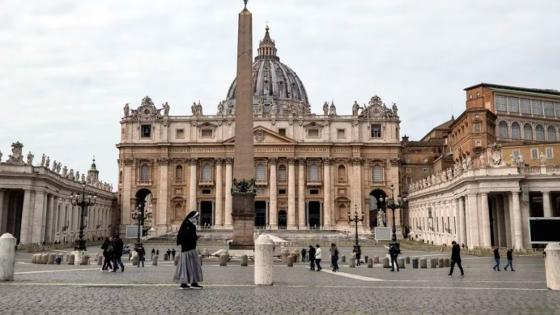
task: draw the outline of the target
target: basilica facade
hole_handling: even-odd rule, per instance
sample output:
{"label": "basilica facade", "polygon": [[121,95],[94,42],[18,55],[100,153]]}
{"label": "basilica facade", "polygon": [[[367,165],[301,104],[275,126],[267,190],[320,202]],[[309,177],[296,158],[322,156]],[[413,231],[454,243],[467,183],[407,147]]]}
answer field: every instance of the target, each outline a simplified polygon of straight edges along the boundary
{"label": "basilica facade", "polygon": [[[295,71],[280,61],[275,43],[271,38],[267,27],[253,64],[253,97],[256,196],[255,201],[255,224],[257,228],[275,230],[279,229],[300,230],[316,229],[340,231],[349,229],[348,215],[356,213],[364,218],[360,228],[363,233],[375,226],[392,223],[392,216],[379,212],[388,198],[399,195],[399,164],[400,144],[398,107],[394,104],[387,106],[380,97],[374,96],[363,105],[356,102],[342,107],[352,109],[349,114],[338,113],[334,103],[324,103],[322,113],[312,113],[305,87]],[[226,99],[218,104],[216,114],[204,114],[201,103],[191,105],[191,115],[169,116],[170,104],[157,105],[147,96],[136,107],[126,104],[121,122],[121,142],[117,145],[119,152],[119,174],[118,197],[121,210],[121,231],[127,225],[134,224],[134,212],[139,209],[147,213],[145,228],[151,228],[159,235],[175,231],[189,211],[197,209],[201,214],[201,226],[222,231],[232,229],[232,167],[234,163],[235,97],[236,81],[227,90]],[[397,209],[396,222],[400,226],[400,215]]]}

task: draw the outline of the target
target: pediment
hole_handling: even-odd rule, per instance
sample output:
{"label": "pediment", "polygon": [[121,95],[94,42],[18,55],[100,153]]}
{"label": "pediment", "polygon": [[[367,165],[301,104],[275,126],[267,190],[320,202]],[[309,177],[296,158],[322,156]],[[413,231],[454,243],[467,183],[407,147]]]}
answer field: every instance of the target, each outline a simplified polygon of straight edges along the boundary
{"label": "pediment", "polygon": [[[262,126],[258,126],[253,129],[254,141],[254,145],[269,144],[279,144],[277,145],[286,144],[295,144],[296,142],[294,139],[281,135],[278,133]],[[235,137],[231,137],[223,142],[225,144],[231,144],[235,143]]]}

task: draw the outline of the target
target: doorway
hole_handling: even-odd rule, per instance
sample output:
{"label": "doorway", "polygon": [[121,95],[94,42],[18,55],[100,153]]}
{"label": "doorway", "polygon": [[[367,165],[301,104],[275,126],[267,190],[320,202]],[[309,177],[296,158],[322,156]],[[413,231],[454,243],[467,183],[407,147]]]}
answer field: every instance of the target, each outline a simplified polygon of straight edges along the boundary
{"label": "doorway", "polygon": [[200,223],[202,227],[208,227],[213,225],[213,202],[211,201],[201,201],[200,206]]}
{"label": "doorway", "polygon": [[255,226],[258,227],[265,227],[266,225],[266,202],[264,201],[255,201]]}
{"label": "doorway", "polygon": [[311,229],[318,228],[322,227],[321,226],[321,203],[317,201],[310,201],[308,204],[308,224]]}
{"label": "doorway", "polygon": [[278,213],[278,225],[279,229],[286,229],[287,227],[287,214],[285,210],[280,210]]}

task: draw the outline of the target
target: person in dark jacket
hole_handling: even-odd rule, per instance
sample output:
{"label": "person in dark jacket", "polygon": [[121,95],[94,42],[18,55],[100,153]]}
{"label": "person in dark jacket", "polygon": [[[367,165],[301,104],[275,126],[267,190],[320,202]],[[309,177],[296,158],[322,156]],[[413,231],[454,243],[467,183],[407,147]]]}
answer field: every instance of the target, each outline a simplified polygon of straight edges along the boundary
{"label": "person in dark jacket", "polygon": [[499,264],[500,266],[500,259],[499,248],[497,247],[495,247],[493,251],[494,255],[494,258],[496,263],[493,267],[493,270],[496,271],[500,271]]}
{"label": "person in dark jacket", "polygon": [[114,255],[113,258],[113,268],[112,272],[116,272],[120,266],[122,272],[124,272],[124,265],[122,261],[122,256],[123,252],[124,244],[122,240],[117,233],[113,238]]}
{"label": "person in dark jacket", "polygon": [[449,276],[452,276],[455,264],[457,264],[461,272],[461,276],[464,276],[464,272],[461,263],[460,251],[461,249],[459,245],[454,241],[453,240],[452,245],[451,265]]}
{"label": "person in dark jacket", "polygon": [[338,262],[339,256],[339,252],[337,247],[335,243],[333,243],[331,244],[330,253],[331,259],[332,271],[335,272],[339,270]]}
{"label": "person in dark jacket", "polygon": [[153,256],[154,257],[156,253],[154,247],[151,252],[151,260],[153,260]]}
{"label": "person in dark jacket", "polygon": [[175,281],[181,282],[180,288],[185,289],[191,288],[194,289],[203,289],[199,284],[203,279],[202,271],[199,257],[196,248],[198,237],[196,232],[199,215],[198,211],[191,211],[182,223],[177,236],[177,245],[181,245],[181,252],[180,261],[177,267],[174,277]]}
{"label": "person in dark jacket", "polygon": [[145,250],[142,244],[140,244],[136,250],[138,254],[139,257],[137,267],[140,267],[141,264],[143,268],[144,267],[145,259]]}
{"label": "person in dark jacket", "polygon": [[109,270],[107,269],[112,269],[111,262],[113,258],[112,257],[113,252],[114,254],[114,249],[112,244],[111,243],[111,238],[107,237],[101,247],[103,251],[103,260],[102,271]]}
{"label": "person in dark jacket", "polygon": [[301,250],[302,262],[305,262],[306,258],[306,256],[307,252],[305,248],[304,248]]}
{"label": "person in dark jacket", "polygon": [[171,254],[174,261],[176,254],[176,250],[174,248],[171,250]]}
{"label": "person in dark jacket", "polygon": [[399,254],[399,250],[394,243],[391,243],[389,249],[389,253],[391,261],[391,271],[393,272],[395,269],[395,264],[396,266],[397,272],[399,272],[399,267],[397,259]]}
{"label": "person in dark jacket", "polygon": [[361,263],[361,247],[357,245],[354,245],[353,250],[354,255],[355,253],[356,262],[356,266],[359,266]]}
{"label": "person in dark jacket", "polygon": [[510,268],[510,269],[512,272],[516,270],[513,269],[512,261],[513,263],[513,249],[511,248],[510,247],[507,251],[506,256],[507,254],[507,259],[508,263],[507,264],[504,268],[507,272],[508,265]]}
{"label": "person in dark jacket", "polygon": [[310,244],[308,253],[310,265],[310,270],[315,270],[315,255],[316,251],[314,247],[311,245]]}

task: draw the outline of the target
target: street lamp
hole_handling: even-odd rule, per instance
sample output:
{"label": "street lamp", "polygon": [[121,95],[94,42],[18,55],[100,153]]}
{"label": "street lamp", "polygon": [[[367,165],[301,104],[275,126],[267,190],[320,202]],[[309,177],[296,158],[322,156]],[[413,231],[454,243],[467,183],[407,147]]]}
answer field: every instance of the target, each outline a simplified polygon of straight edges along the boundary
{"label": "street lamp", "polygon": [[88,207],[96,204],[97,196],[93,194],[86,194],[86,184],[84,181],[82,184],[82,192],[74,194],[72,191],[70,198],[72,206],[79,206],[81,211],[80,216],[80,225],[79,238],[75,242],[75,250],[83,251],[87,250],[86,245],[86,240],[83,239],[84,235],[83,231],[85,227],[84,221],[86,213]]}
{"label": "street lamp", "polygon": [[145,211],[145,202],[141,202],[136,208],[134,212],[133,213],[133,219],[135,219],[139,222],[137,222],[138,227],[137,232],[137,241],[135,245],[135,249],[137,249],[144,246],[142,245],[141,239],[143,232],[144,220],[151,216],[151,213],[146,214]]}
{"label": "street lamp", "polygon": [[354,222],[355,226],[355,239],[354,252],[356,253],[357,263],[359,266],[359,262],[361,251],[359,243],[358,234],[358,223],[364,220],[364,218],[363,213],[361,217],[358,216],[357,205],[355,205],[355,210],[354,215],[352,218],[350,211],[348,211],[348,220],[349,224],[353,222]]}
{"label": "street lamp", "polygon": [[387,203],[387,207],[391,209],[392,211],[392,225],[393,223],[392,232],[392,241],[395,243],[397,239],[396,234],[396,230],[395,209],[405,208],[404,207],[404,202],[406,202],[406,198],[402,198],[398,196],[396,201],[395,202],[394,195],[394,185],[391,185],[391,198]]}

